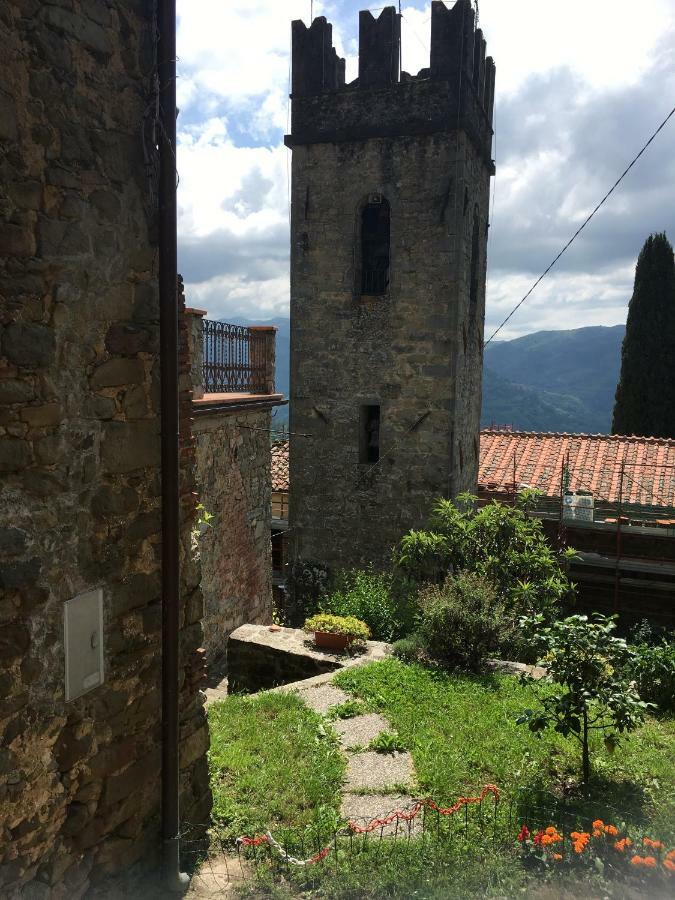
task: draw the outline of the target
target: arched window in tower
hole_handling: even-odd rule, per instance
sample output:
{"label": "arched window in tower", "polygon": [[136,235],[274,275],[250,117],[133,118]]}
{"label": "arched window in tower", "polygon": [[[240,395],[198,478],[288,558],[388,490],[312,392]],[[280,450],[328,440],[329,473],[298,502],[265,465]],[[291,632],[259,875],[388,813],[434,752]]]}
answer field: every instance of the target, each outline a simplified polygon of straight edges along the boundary
{"label": "arched window in tower", "polygon": [[471,254],[470,269],[470,285],[469,298],[470,302],[469,306],[470,318],[471,324],[475,321],[477,309],[478,297],[479,258],[480,250],[479,243],[480,233],[478,205],[474,206],[474,213]]}
{"label": "arched window in tower", "polygon": [[380,195],[372,195],[361,213],[361,295],[382,295],[387,292],[389,285],[390,251],[390,203]]}

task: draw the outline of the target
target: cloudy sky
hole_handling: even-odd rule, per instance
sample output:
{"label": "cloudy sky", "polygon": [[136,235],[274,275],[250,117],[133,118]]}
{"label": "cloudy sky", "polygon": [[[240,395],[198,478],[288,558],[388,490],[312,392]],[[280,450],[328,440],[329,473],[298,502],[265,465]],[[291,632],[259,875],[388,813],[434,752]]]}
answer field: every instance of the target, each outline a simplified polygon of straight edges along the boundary
{"label": "cloudy sky", "polygon": [[[489,271],[486,334],[490,334],[566,242],[675,103],[675,0],[479,0],[480,22],[497,65],[494,209],[488,254]],[[178,0],[179,108],[179,260],[191,304],[205,308],[213,318],[262,320],[288,313],[288,202],[289,152],[282,144],[288,121],[290,22],[297,17],[309,22],[311,0]],[[675,122],[674,118],[575,244],[499,337],[507,338],[541,329],[561,329],[624,322],[637,254],[650,231],[665,230],[675,240]],[[347,81],[357,75],[358,10],[368,6],[357,0],[314,0],[314,15],[326,15],[333,24],[337,51],[347,58]],[[412,73],[429,64],[430,0],[403,0],[403,69]]]}

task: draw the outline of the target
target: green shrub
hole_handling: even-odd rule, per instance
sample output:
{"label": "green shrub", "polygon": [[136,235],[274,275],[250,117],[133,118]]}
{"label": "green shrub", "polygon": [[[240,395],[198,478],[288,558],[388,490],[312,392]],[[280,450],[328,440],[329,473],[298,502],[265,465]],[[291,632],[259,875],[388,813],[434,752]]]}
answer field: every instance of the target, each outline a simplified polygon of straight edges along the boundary
{"label": "green shrub", "polygon": [[482,576],[467,572],[462,572],[448,577],[442,586],[431,586],[421,592],[419,633],[430,656],[445,665],[462,667],[474,671],[479,670],[489,656],[497,650],[501,641],[509,639],[515,629],[515,621],[492,583]]}
{"label": "green shrub", "polygon": [[675,642],[670,642],[663,640],[659,645],[641,644],[632,647],[634,655],[628,666],[628,677],[636,683],[638,692],[642,700],[656,704],[663,712],[670,712],[675,711]]}
{"label": "green shrub", "polygon": [[547,670],[545,678],[539,683],[550,682],[556,685],[555,691],[542,694],[539,709],[526,709],[518,719],[518,724],[527,724],[531,731],[538,734],[549,727],[566,737],[573,736],[580,742],[582,750],[583,784],[587,786],[590,776],[590,734],[599,731],[609,752],[613,752],[623,734],[635,730],[644,719],[649,707],[626,677],[635,656],[624,640],[613,635],[616,626],[615,619],[596,614],[591,621],[586,616],[576,615],[547,624],[542,614],[519,621],[524,633],[530,636]]}
{"label": "green shrub", "polygon": [[359,618],[369,626],[374,639],[392,642],[410,632],[413,628],[416,609],[414,592],[409,582],[401,578],[396,579],[390,574],[382,574],[367,570],[356,570],[339,575],[334,591],[322,598],[319,603],[319,610],[337,615],[350,615]]}
{"label": "green shrub", "polygon": [[401,638],[393,644],[392,651],[394,656],[399,659],[406,662],[416,662],[423,656],[425,647],[422,637],[416,632],[407,637]]}
{"label": "green shrub", "polygon": [[472,495],[460,495],[455,501],[440,499],[434,507],[427,530],[409,532],[401,541],[394,554],[394,562],[408,577],[420,583],[441,583],[453,571],[467,571],[482,576],[491,583],[515,616],[541,612],[552,618],[562,602],[574,598],[574,590],[565,573],[566,561],[576,553],[569,549],[558,557],[547,541],[541,521],[528,515],[528,509],[532,502],[532,491],[521,493],[515,508],[494,502],[479,509]]}
{"label": "green shrub", "polygon": [[352,616],[341,616],[319,613],[307,619],[304,624],[304,630],[308,632],[321,632],[350,635],[362,640],[368,640],[370,637],[370,631],[367,625],[362,621]]}

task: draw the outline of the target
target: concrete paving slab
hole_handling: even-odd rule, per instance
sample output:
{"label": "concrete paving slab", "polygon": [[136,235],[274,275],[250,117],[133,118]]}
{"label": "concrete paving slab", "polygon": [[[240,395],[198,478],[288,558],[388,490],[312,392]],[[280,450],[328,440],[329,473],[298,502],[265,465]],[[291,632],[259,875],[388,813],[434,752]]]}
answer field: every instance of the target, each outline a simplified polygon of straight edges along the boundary
{"label": "concrete paving slab", "polygon": [[375,713],[358,715],[347,719],[337,720],[333,723],[333,728],[339,736],[341,745],[344,748],[359,746],[365,747],[383,731],[391,732],[392,728],[388,720]]}
{"label": "concrete paving slab", "polygon": [[326,683],[318,686],[297,691],[298,695],[308,707],[319,713],[323,714],[327,713],[332,706],[340,705],[349,699],[347,694],[330,683]]}
{"label": "concrete paving slab", "polygon": [[[343,796],[340,815],[360,826],[365,826],[377,819],[385,818],[391,813],[398,810],[407,811],[411,810],[415,804],[415,799],[409,794],[369,794],[365,795],[348,793]],[[422,833],[423,811],[414,819],[410,820],[410,825],[404,819],[395,820],[390,824],[376,828],[370,833],[375,840],[381,836],[391,837],[395,835],[407,837],[409,831],[412,837]]]}
{"label": "concrete paving slab", "polygon": [[368,789],[381,790],[401,785],[412,786],[414,779],[414,771],[412,758],[409,753],[397,752],[391,754],[369,751],[361,753],[349,754],[348,759],[345,787],[347,792],[359,789]]}

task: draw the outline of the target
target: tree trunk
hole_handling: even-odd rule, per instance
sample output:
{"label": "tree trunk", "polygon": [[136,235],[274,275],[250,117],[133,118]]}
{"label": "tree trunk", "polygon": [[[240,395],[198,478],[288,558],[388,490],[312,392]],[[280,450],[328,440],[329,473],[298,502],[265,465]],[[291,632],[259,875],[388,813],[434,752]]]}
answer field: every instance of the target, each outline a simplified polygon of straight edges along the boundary
{"label": "tree trunk", "polygon": [[583,715],[582,753],[583,781],[584,786],[587,786],[590,778],[590,765],[588,739],[589,738],[588,725],[588,717],[587,712],[584,708]]}

